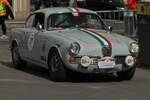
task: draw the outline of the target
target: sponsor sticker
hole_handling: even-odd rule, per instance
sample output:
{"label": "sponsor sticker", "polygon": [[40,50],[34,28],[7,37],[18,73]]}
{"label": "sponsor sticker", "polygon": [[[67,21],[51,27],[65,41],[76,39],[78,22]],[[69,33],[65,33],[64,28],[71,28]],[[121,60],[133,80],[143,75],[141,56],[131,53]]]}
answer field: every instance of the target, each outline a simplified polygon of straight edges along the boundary
{"label": "sponsor sticker", "polygon": [[34,40],[35,34],[36,33],[32,33],[29,35],[28,42],[28,49],[30,52],[33,48],[35,39]]}
{"label": "sponsor sticker", "polygon": [[115,65],[115,60],[113,58],[109,57],[105,57],[101,58],[98,62],[98,65],[100,69],[103,68],[103,69],[106,68],[113,68]]}
{"label": "sponsor sticker", "polygon": [[78,12],[75,12],[71,14],[76,17],[80,15],[79,14]]}

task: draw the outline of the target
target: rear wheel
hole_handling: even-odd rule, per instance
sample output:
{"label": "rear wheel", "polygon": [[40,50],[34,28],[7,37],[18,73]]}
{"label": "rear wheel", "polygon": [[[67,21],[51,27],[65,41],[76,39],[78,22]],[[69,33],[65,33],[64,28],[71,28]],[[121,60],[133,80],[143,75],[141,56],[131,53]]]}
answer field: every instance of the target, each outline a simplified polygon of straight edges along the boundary
{"label": "rear wheel", "polygon": [[49,66],[50,79],[54,81],[65,81],[67,77],[67,73],[63,63],[58,52],[56,51],[54,52],[52,52],[49,56],[48,66]]}
{"label": "rear wheel", "polygon": [[133,77],[135,73],[136,67],[133,67],[125,71],[119,72],[117,74],[120,80],[131,80]]}
{"label": "rear wheel", "polygon": [[13,45],[11,53],[12,53],[12,61],[15,68],[22,68],[26,66],[26,62],[21,59],[19,52],[18,46],[15,42],[14,45]]}

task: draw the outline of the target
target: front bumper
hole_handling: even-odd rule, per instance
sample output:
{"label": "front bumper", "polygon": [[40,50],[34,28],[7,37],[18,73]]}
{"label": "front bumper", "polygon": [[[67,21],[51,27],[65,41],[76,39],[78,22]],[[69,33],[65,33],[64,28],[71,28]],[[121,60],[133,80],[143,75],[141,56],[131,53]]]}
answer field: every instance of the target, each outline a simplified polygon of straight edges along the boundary
{"label": "front bumper", "polygon": [[[70,57],[69,56],[69,66],[68,66],[69,68],[78,72],[85,73],[96,73],[94,74],[103,73],[110,73],[124,71],[130,69],[131,67],[135,67],[133,66],[135,65],[129,66],[125,64],[125,60],[127,56],[117,56],[113,57],[108,57],[112,59],[112,60],[111,64],[108,59],[106,59],[107,61],[103,64],[106,64],[101,66],[99,63],[101,58],[102,57],[90,57],[90,59],[92,59],[91,63],[89,65],[85,66],[81,63],[81,61],[82,57],[72,57],[74,58]],[[135,57],[134,59],[134,64],[135,62]],[[70,59],[71,58],[71,61]]]}

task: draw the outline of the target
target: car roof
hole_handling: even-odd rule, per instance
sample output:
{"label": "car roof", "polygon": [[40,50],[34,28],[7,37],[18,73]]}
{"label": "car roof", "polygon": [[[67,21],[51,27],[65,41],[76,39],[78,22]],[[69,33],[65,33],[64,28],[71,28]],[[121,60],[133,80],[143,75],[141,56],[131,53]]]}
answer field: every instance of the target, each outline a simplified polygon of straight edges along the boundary
{"label": "car roof", "polygon": [[[65,13],[70,11],[68,10],[72,7],[53,7],[49,8],[46,8],[34,11],[33,13],[41,12],[46,14],[47,15],[55,13]],[[94,12],[94,11],[82,8],[75,8],[80,11],[79,12],[89,13],[93,13],[96,14],[96,12]],[[73,7],[73,9],[74,9],[74,8]]]}

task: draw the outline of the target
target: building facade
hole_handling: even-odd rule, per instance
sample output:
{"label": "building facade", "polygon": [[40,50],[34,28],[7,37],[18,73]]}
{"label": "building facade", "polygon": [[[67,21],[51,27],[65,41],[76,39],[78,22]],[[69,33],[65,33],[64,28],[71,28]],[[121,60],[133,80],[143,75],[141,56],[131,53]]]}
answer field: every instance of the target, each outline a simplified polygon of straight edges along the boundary
{"label": "building facade", "polygon": [[[12,4],[13,10],[14,15],[16,20],[25,20],[25,19],[29,14],[32,8],[31,4],[33,4],[33,0],[10,0]],[[127,4],[127,0],[123,0],[125,4]]]}
{"label": "building facade", "polygon": [[29,15],[30,11],[30,0],[13,0],[11,1],[14,15],[16,20],[25,20],[25,18]]}

